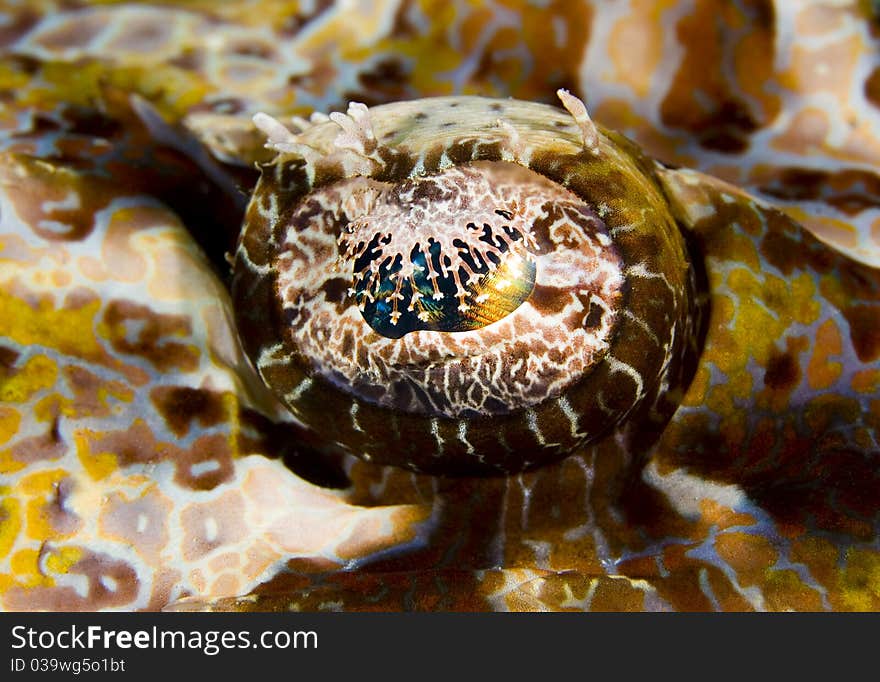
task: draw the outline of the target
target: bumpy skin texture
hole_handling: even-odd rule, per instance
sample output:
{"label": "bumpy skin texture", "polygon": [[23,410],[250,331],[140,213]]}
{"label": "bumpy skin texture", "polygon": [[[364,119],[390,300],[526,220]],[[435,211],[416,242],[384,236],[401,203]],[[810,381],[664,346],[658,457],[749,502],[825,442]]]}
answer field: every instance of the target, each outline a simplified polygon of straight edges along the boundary
{"label": "bumpy skin texture", "polygon": [[[331,5],[312,8],[276,3],[189,3],[184,7],[33,3],[5,8],[0,69],[2,146],[0,230],[0,602],[8,609],[182,608],[429,609],[880,609],[878,452],[880,325],[878,263],[878,23],[869,4],[703,2],[555,3],[541,9],[482,3],[389,2],[354,20]],[[692,252],[707,312],[694,343],[693,379],[665,428],[640,423],[553,466],[511,477],[465,480],[427,477],[311,449],[322,445],[300,431],[246,364],[237,343],[221,266],[254,179],[250,162],[269,159],[248,115],[344,110],[348,99],[374,104],[428,95],[479,94],[551,102],[562,85],[583,96],[596,120],[633,138],[656,159],[710,172],[746,191],[691,171],[653,170]]]}

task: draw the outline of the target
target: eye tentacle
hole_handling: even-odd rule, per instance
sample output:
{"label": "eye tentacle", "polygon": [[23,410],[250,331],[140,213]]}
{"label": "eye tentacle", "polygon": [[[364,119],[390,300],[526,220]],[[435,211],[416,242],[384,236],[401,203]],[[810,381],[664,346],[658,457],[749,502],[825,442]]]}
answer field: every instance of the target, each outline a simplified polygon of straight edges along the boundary
{"label": "eye tentacle", "polygon": [[599,133],[588,113],[585,105],[582,100],[574,96],[566,90],[560,88],[556,93],[565,108],[569,112],[581,131],[583,144],[584,148],[594,155],[599,155]]}

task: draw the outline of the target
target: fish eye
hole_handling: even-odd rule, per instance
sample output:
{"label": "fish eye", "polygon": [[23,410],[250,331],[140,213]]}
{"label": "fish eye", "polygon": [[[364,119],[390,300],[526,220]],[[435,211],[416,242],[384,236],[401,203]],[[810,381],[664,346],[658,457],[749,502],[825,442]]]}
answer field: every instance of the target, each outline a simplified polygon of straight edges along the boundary
{"label": "fish eye", "polygon": [[[690,296],[688,269],[668,265],[683,260],[684,248],[663,201],[628,153],[606,140],[601,153],[599,132],[574,103],[568,113],[545,105],[507,103],[510,120],[499,122],[490,100],[465,97],[460,110],[468,123],[451,126],[431,121],[431,99],[366,109],[358,105],[294,136],[276,121],[256,118],[280,154],[264,168],[248,210],[234,266],[233,289],[242,343],[265,381],[294,416],[326,441],[368,460],[439,474],[510,473],[552,462],[607,432],[649,397],[688,336]],[[567,132],[553,121],[568,120]]]}

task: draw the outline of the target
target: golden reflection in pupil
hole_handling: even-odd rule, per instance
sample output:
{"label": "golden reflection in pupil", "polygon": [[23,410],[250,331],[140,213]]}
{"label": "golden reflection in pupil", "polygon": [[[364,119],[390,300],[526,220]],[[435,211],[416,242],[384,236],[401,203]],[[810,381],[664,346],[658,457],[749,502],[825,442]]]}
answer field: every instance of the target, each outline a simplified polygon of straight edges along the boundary
{"label": "golden reflection in pupil", "polygon": [[471,322],[469,329],[482,328],[505,317],[519,307],[530,295],[534,287],[536,272],[535,264],[515,254],[506,254],[508,256],[500,266],[481,277],[471,288],[473,304],[461,316]]}

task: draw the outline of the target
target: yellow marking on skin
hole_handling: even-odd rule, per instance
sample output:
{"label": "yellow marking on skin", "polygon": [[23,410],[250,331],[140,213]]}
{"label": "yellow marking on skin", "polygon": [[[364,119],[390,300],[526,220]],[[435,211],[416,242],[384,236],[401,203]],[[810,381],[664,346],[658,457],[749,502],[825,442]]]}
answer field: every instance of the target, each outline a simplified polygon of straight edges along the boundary
{"label": "yellow marking on skin", "polygon": [[753,383],[752,375],[746,372],[734,374],[730,377],[727,385],[733,397],[744,399],[748,398],[752,395]]}
{"label": "yellow marking on skin", "polygon": [[713,412],[720,415],[724,415],[729,414],[734,411],[734,405],[730,392],[725,384],[715,384],[710,390],[706,399],[706,406]]}
{"label": "yellow marking on skin", "polygon": [[55,499],[58,483],[68,477],[68,473],[62,469],[54,469],[45,471],[38,471],[23,478],[18,485],[19,492],[28,498],[26,505],[26,536],[34,540],[41,541],[58,539],[70,534],[61,534],[53,527],[46,515],[45,505]]}
{"label": "yellow marking on skin", "polygon": [[808,383],[812,389],[823,389],[828,388],[834,384],[840,376],[843,368],[842,363],[829,361],[830,357],[841,353],[842,347],[842,340],[836,322],[830,318],[820,326],[817,331],[813,354],[807,366],[806,371]]}
{"label": "yellow marking on skin", "polygon": [[53,550],[47,557],[45,562],[47,570],[55,574],[65,574],[83,557],[83,551],[80,547],[72,546],[65,546]]}
{"label": "yellow marking on skin", "polygon": [[[713,326],[707,339],[706,358],[715,364],[730,377],[744,373],[750,358],[765,367],[777,341],[793,321],[808,325],[818,317],[820,308],[814,299],[815,287],[808,276],[797,277],[790,281],[766,274],[760,281],[750,270],[736,267],[728,276],[727,285],[737,294],[738,306],[727,296],[713,297]],[[751,387],[742,378],[730,386],[736,396],[747,397]],[[730,321],[734,329],[729,329]]]}
{"label": "yellow marking on skin", "polygon": [[0,559],[7,557],[12,549],[21,530],[22,524],[20,500],[12,496],[10,488],[5,486],[0,489]]}
{"label": "yellow marking on skin", "polygon": [[53,469],[49,470],[39,471],[22,478],[17,485],[17,489],[22,493],[29,496],[39,495],[43,495],[51,491],[54,495],[53,486],[68,475],[63,469]]}
{"label": "yellow marking on skin", "polygon": [[846,566],[840,572],[838,577],[842,600],[845,607],[855,611],[877,611],[880,607],[880,557],[875,550],[851,548],[846,554]]}
{"label": "yellow marking on skin", "polygon": [[74,433],[74,440],[78,458],[88,474],[93,480],[98,481],[102,480],[118,469],[118,463],[116,453],[106,452],[92,453],[91,448],[91,440],[97,435],[95,431],[88,429],[77,429]]}
{"label": "yellow marking on skin", "polygon": [[779,319],[757,302],[766,302],[760,282],[749,272],[740,269],[730,273],[730,286],[739,293],[740,303],[736,316],[734,333],[744,352],[738,360],[743,368],[751,355],[761,365],[765,365],[775,340],[780,337],[786,326],[785,322]]}
{"label": "yellow marking on skin", "polygon": [[845,289],[841,279],[835,276],[824,276],[820,283],[820,289],[821,295],[827,299],[835,307],[841,310],[847,310],[853,302],[851,293]]}
{"label": "yellow marking on skin", "polygon": [[24,468],[26,464],[14,458],[11,449],[0,451],[0,474],[8,475],[17,472]]}
{"label": "yellow marking on skin", "polygon": [[852,378],[851,383],[852,389],[857,392],[867,394],[877,394],[880,390],[880,370],[876,369],[867,369],[855,373]]}
{"label": "yellow marking on skin", "polygon": [[97,341],[94,331],[94,321],[102,303],[96,299],[76,308],[56,308],[48,298],[42,298],[35,307],[9,293],[7,288],[0,288],[0,336],[8,337],[23,346],[40,345],[57,349],[65,353],[85,358],[93,358],[101,355],[103,350]]}
{"label": "yellow marking on skin", "polygon": [[13,64],[9,62],[4,62],[0,64],[0,89],[5,91],[14,92],[26,88],[31,82],[31,77],[23,68],[18,68]]}
{"label": "yellow marking on skin", "polygon": [[718,554],[736,573],[740,584],[744,586],[753,585],[760,585],[778,559],[778,552],[767,539],[762,536],[733,531],[719,535],[715,541],[715,547]]}
{"label": "yellow marking on skin", "polygon": [[682,406],[695,407],[705,404],[707,391],[709,390],[711,379],[711,374],[708,368],[704,366],[700,366],[697,370],[689,388],[682,401]]}
{"label": "yellow marking on skin", "polygon": [[226,439],[229,447],[232,458],[238,458],[242,454],[239,447],[240,443],[239,437],[241,433],[240,412],[240,408],[238,396],[234,392],[228,391],[224,391],[221,396],[221,403],[225,417],[222,422],[228,424],[227,437]]}
{"label": "yellow marking on skin", "polygon": [[757,273],[761,271],[761,260],[754,242],[747,234],[727,230],[724,239],[720,239],[715,242],[711,257],[723,260],[736,262]]}
{"label": "yellow marking on skin", "polygon": [[56,383],[58,372],[57,364],[51,359],[44,355],[38,355],[29,359],[19,371],[0,383],[0,401],[16,403],[23,403],[29,400],[33,394],[50,387]]}
{"label": "yellow marking on skin", "polygon": [[49,579],[41,573],[39,562],[39,551],[32,548],[27,548],[18,551],[10,558],[10,567],[15,578],[17,584],[26,587],[33,587],[50,584]]}
{"label": "yellow marking on skin", "polygon": [[96,101],[103,101],[107,90],[117,89],[126,92],[135,92],[146,98],[164,114],[173,119],[182,116],[207,95],[212,88],[195,74],[181,68],[153,63],[144,67],[135,65],[126,67],[96,61],[75,63],[47,62],[42,64],[38,86],[24,92],[17,103],[22,107],[33,106],[44,108],[57,101],[93,107]]}
{"label": "yellow marking on skin", "polygon": [[[90,409],[77,397],[69,398],[59,393],[53,393],[36,403],[33,410],[35,417],[42,422],[48,422],[60,415],[71,418],[80,418],[92,416],[102,416],[101,411],[94,406]],[[114,398],[121,402],[129,403],[133,401],[135,396],[134,391],[120,382],[112,381],[102,384],[96,391],[97,402],[101,406],[107,408],[108,412],[113,410],[109,404],[109,399]]]}
{"label": "yellow marking on skin", "polygon": [[15,409],[11,407],[0,405],[0,444],[6,443],[18,432],[21,420],[21,414]]}
{"label": "yellow marking on skin", "polygon": [[808,325],[817,319],[822,308],[815,298],[816,293],[812,278],[804,273],[790,280],[767,274],[762,275],[763,282],[753,277],[749,278],[742,270],[736,270],[730,276],[729,285],[746,299],[741,303],[748,304],[757,300],[777,315],[780,321],[773,325],[785,329],[789,320]]}
{"label": "yellow marking on skin", "polygon": [[130,388],[119,382],[114,381],[104,384],[98,391],[98,398],[105,405],[110,397],[114,398],[119,401],[129,403],[133,401],[136,393]]}
{"label": "yellow marking on skin", "polygon": [[822,611],[822,602],[820,594],[814,589],[804,584],[797,572],[791,569],[771,570],[767,572],[766,581],[762,588],[767,609],[778,611],[790,610],[801,611]]}
{"label": "yellow marking on skin", "polygon": [[752,516],[748,514],[736,511],[730,507],[713,499],[700,499],[699,504],[700,514],[707,524],[715,525],[720,530],[736,526],[751,526],[757,523],[756,519]]}
{"label": "yellow marking on skin", "polygon": [[727,382],[714,385],[710,388],[706,397],[706,404],[710,409],[719,414],[737,414],[736,399],[744,400],[749,398],[752,394],[752,377],[750,373],[743,371],[737,371],[727,375]]}
{"label": "yellow marking on skin", "polygon": [[46,512],[46,505],[52,502],[48,499],[42,498],[35,498],[28,501],[25,514],[26,522],[26,534],[28,538],[40,541],[62,539],[76,534],[76,527],[70,533],[61,533],[56,530],[48,519]]}
{"label": "yellow marking on skin", "polygon": [[74,416],[70,411],[65,409],[64,404],[71,401],[58,393],[52,393],[39,401],[34,405],[33,412],[36,419],[41,422],[46,422],[51,420],[57,415]]}
{"label": "yellow marking on skin", "polygon": [[805,273],[787,282],[787,288],[791,295],[789,299],[783,304],[782,310],[787,311],[795,322],[806,325],[811,324],[817,320],[821,312],[821,305],[816,299],[816,288],[812,278]]}
{"label": "yellow marking on skin", "polygon": [[736,310],[734,302],[727,296],[713,296],[712,301],[712,328],[708,334],[704,355],[708,361],[715,365],[722,371],[729,374],[742,368],[742,363],[740,349],[733,332],[729,327],[733,321]]}

